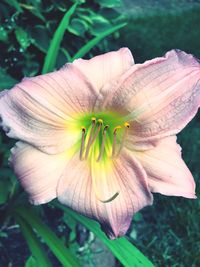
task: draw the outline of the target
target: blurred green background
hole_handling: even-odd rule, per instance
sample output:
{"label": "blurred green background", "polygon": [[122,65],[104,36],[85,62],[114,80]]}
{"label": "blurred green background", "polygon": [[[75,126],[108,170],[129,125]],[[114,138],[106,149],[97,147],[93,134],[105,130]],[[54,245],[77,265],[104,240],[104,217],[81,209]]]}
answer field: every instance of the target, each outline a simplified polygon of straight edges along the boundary
{"label": "blurred green background", "polygon": [[[80,1],[61,30],[64,34],[58,32],[55,46],[58,52],[53,63],[51,54],[50,45],[63,17],[76,1],[30,0],[1,0],[0,5],[0,90],[11,88],[14,84],[25,76],[33,76],[57,68],[79,56],[89,57],[125,46],[130,48],[134,56],[136,63],[162,55],[170,49],[177,48],[193,54],[200,59],[200,1],[188,1],[118,0],[102,0]],[[14,175],[8,166],[9,149],[13,146],[14,141],[8,139],[2,131],[0,137],[0,263],[0,267],[61,266],[69,266],[62,262],[57,253],[50,245],[52,238],[45,240],[48,231],[44,234],[41,230],[40,223],[45,223],[63,242],[81,263],[81,266],[152,266],[150,265],[135,265],[131,265],[131,259],[127,264],[120,260],[118,254],[112,253],[103,244],[101,236],[95,237],[94,231],[90,231],[79,221],[52,204],[36,208],[31,208],[41,221],[35,224],[19,215],[16,211],[22,203],[27,205],[28,202]],[[143,252],[156,266],[177,267],[200,267],[200,200],[191,200],[173,197],[166,197],[156,194],[154,206],[145,208],[133,218],[132,224],[127,234],[128,240]],[[183,156],[194,176],[197,183],[197,196],[200,195],[199,177],[200,167],[200,117],[198,113],[196,118],[183,130],[178,139],[183,149]],[[39,246],[37,239],[41,244],[41,251],[45,251],[50,261],[43,259],[43,265],[38,265],[35,255],[42,255],[34,249]],[[36,228],[37,236],[34,232],[30,227]],[[34,244],[30,246],[30,240]]]}

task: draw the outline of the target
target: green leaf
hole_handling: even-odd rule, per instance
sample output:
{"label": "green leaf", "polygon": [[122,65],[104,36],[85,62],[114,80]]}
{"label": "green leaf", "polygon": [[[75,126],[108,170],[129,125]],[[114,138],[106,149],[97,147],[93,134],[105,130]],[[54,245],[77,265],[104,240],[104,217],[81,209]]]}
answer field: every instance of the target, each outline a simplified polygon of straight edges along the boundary
{"label": "green leaf", "polygon": [[13,78],[2,69],[0,69],[0,92],[3,89],[8,89],[10,88],[17,83],[17,82],[18,81]]}
{"label": "green leaf", "polygon": [[54,206],[59,208],[66,212],[69,216],[71,216],[95,234],[112,252],[125,267],[154,267],[154,265],[132,244],[124,237],[123,237],[113,240],[108,239],[104,233],[96,222],[81,215],[62,205],[56,202],[54,202]]}
{"label": "green leaf", "polygon": [[71,61],[72,60],[70,55],[68,51],[66,49],[62,48],[61,47],[61,51],[64,55],[67,60],[67,61]]}
{"label": "green leaf", "polygon": [[98,2],[100,6],[107,8],[115,8],[120,7],[122,3],[121,4],[121,0],[96,0],[97,4]]}
{"label": "green leaf", "polygon": [[22,12],[22,10],[20,6],[20,5],[17,0],[4,0],[4,2],[5,2],[9,5],[16,9],[18,12]]}
{"label": "green leaf", "polygon": [[30,39],[26,31],[21,28],[22,27],[17,27],[15,31],[15,35],[18,42],[23,49],[25,49],[31,44]]}
{"label": "green leaf", "polygon": [[45,22],[45,18],[42,14],[40,8],[41,10],[40,4],[41,6],[41,2],[39,1],[29,1],[30,3],[28,4],[20,3],[20,6],[25,9],[32,13],[32,14],[40,19],[44,22]]}
{"label": "green leaf", "polygon": [[6,42],[7,40],[8,42],[8,32],[3,28],[5,27],[0,26],[0,41]]}
{"label": "green leaf", "polygon": [[68,28],[68,31],[78,36],[84,36],[84,35],[88,28],[88,24],[85,21],[78,18],[73,18],[75,19],[72,19],[70,24]]}
{"label": "green leaf", "polygon": [[75,3],[66,13],[62,19],[57,29],[54,34],[53,38],[50,44],[45,60],[42,72],[43,74],[53,70],[55,66],[57,57],[61,42],[63,38],[66,29],[67,29],[71,17],[74,13],[78,4],[79,3]]}
{"label": "green leaf", "polygon": [[31,37],[31,41],[33,45],[34,45],[41,51],[46,54],[48,50],[48,43],[50,43],[50,39],[47,28],[45,26],[39,25],[34,26],[36,27],[31,28],[29,33]]}
{"label": "green leaf", "polygon": [[15,212],[21,216],[30,226],[32,226],[43,239],[47,245],[61,263],[64,267],[80,267],[79,263],[78,262],[74,256],[70,251],[70,250],[66,248],[62,241],[51,231],[49,227],[44,224],[43,223],[40,219],[30,208],[31,207],[25,207],[20,206],[16,207]]}
{"label": "green leaf", "polygon": [[90,31],[93,35],[97,36],[102,33],[104,32],[111,27],[111,25],[109,21],[110,20],[108,20],[102,16],[98,15],[96,15],[92,17],[92,20],[93,26],[90,30]]}
{"label": "green leaf", "polygon": [[29,267],[36,267],[34,266],[41,267],[50,267],[52,266],[48,258],[39,241],[31,226],[21,217],[17,215],[15,215],[15,218],[17,222],[20,226],[22,232],[26,240],[30,250],[37,264],[33,265],[33,259],[30,259],[28,263],[26,263],[26,266]]}
{"label": "green leaf", "polygon": [[26,262],[25,265],[25,267],[38,267],[38,264],[36,260],[33,256],[30,256]]}
{"label": "green leaf", "polygon": [[118,30],[127,25],[127,23],[122,23],[113,27],[112,27],[104,32],[100,34],[99,35],[88,42],[76,53],[72,59],[72,61],[78,58],[82,57],[87,53],[96,45],[104,38]]}
{"label": "green leaf", "polygon": [[0,205],[5,203],[8,199],[8,197],[10,193],[10,191],[12,187],[11,181],[8,179],[2,179],[1,177],[0,184]]}

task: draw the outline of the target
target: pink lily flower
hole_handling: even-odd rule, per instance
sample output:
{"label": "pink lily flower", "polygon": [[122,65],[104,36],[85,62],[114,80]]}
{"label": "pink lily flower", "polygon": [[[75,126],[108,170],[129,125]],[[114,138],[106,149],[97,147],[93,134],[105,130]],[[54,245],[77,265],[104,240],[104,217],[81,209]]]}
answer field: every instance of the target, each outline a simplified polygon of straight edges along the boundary
{"label": "pink lily flower", "polygon": [[193,177],[181,157],[181,148],[176,142],[176,134],[181,131],[194,116],[200,105],[200,63],[191,55],[181,51],[172,50],[162,57],[147,61],[143,64],[135,64],[131,53],[128,48],[123,48],[118,51],[104,54],[88,60],[79,59],[55,72],[31,78],[25,78],[10,90],[4,91],[0,96],[0,106],[1,124],[8,136],[20,140],[11,151],[12,153],[10,160],[16,174],[25,190],[29,193],[31,202],[36,205],[46,203],[57,197],[60,202],[85,215],[98,221],[108,236],[112,239],[125,234],[129,226],[134,213],[146,206],[151,205],[153,200],[152,193],[156,192],[166,195],[180,196],[188,198],[195,198],[195,185]]}

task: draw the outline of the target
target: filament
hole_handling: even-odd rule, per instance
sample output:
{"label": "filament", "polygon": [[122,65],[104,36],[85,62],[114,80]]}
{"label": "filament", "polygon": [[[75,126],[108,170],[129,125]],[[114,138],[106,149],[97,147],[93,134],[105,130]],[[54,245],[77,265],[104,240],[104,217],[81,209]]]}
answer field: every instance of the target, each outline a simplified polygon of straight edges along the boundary
{"label": "filament", "polygon": [[116,152],[117,138],[117,130],[122,128],[120,127],[122,126],[118,126],[114,128],[113,135],[113,139],[112,154],[112,159],[114,157]]}
{"label": "filament", "polygon": [[124,145],[125,141],[126,138],[128,133],[128,129],[130,128],[130,124],[127,122],[124,123],[125,128],[124,132],[120,146],[119,150],[118,151],[116,156],[120,156],[119,155]]}
{"label": "filament", "polygon": [[99,119],[98,122],[99,124],[97,129],[91,141],[91,146],[97,137],[100,131],[103,124],[103,120]]}
{"label": "filament", "polygon": [[83,154],[85,146],[85,136],[86,130],[83,126],[82,128],[82,132],[81,143],[80,156],[79,155],[81,161],[82,159],[83,161]]}
{"label": "filament", "polygon": [[101,146],[99,155],[97,159],[97,162],[101,160],[102,158],[105,146],[106,134],[106,132],[109,127],[109,125],[106,125],[104,128],[103,133],[103,137]]}
{"label": "filament", "polygon": [[92,138],[94,133],[96,122],[96,118],[92,118],[92,127],[90,133],[90,134],[87,145],[85,155],[85,159],[87,159],[89,152],[90,147],[92,143]]}
{"label": "filament", "polygon": [[[81,161],[88,158],[90,151],[90,149],[93,144],[98,137],[98,141],[95,145],[96,149],[98,145],[98,152],[99,150],[98,156],[96,160],[97,162],[101,161],[105,152],[105,150],[106,142],[108,142],[109,148],[112,146],[111,149],[112,149],[111,154],[111,158],[113,158],[118,157],[124,145],[124,144],[127,137],[129,127],[130,129],[130,124],[126,121],[123,126],[119,125],[114,128],[113,133],[113,138],[112,143],[111,145],[110,140],[106,141],[107,139],[107,137],[109,125],[106,125],[102,130],[103,124],[103,120],[101,119],[97,119],[93,117],[91,120],[91,125],[88,131],[88,135],[86,138],[86,128],[82,126],[82,129],[81,144],[79,157]],[[119,141],[118,130],[123,128],[122,127],[124,128],[123,132],[120,136],[121,142]],[[98,135],[100,134],[101,136]]]}

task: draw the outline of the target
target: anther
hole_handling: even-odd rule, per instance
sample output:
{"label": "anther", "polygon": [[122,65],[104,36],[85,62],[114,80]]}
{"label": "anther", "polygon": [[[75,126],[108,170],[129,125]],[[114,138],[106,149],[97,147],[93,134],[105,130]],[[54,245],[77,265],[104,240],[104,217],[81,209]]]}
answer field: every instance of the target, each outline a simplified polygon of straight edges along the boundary
{"label": "anther", "polygon": [[99,155],[97,159],[97,162],[101,160],[102,158],[105,146],[106,134],[106,132],[109,127],[109,125],[106,125],[103,130],[103,136],[100,150]]}
{"label": "anther", "polygon": [[130,128],[130,124],[127,122],[125,122],[124,125],[126,128]]}
{"label": "anther", "polygon": [[97,123],[98,121],[98,127],[95,133],[94,134],[94,135],[91,141],[91,144],[94,142],[98,135],[100,131],[103,124],[103,120],[102,119],[98,119]]}
{"label": "anther", "polygon": [[86,131],[85,127],[82,127],[82,132],[81,143],[80,156],[79,154],[80,160],[83,160],[83,155],[85,144],[85,135]]}
{"label": "anther", "polygon": [[103,124],[103,120],[102,119],[98,119],[98,123]]}
{"label": "anther", "polygon": [[94,117],[91,118],[92,124],[95,124],[96,122],[96,118]]}
{"label": "anther", "polygon": [[89,139],[87,145],[85,155],[85,159],[87,159],[89,152],[91,146],[97,137],[100,131],[103,124],[103,120],[102,119],[98,119],[97,121],[98,125],[98,128],[97,128],[95,132],[96,121],[96,118],[92,118],[92,127],[90,133]]}

